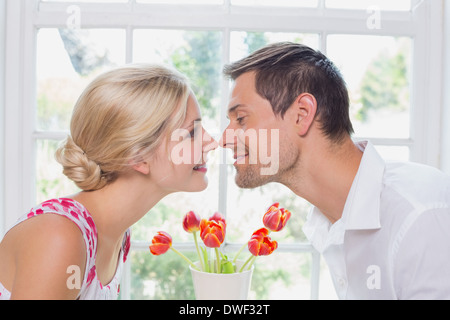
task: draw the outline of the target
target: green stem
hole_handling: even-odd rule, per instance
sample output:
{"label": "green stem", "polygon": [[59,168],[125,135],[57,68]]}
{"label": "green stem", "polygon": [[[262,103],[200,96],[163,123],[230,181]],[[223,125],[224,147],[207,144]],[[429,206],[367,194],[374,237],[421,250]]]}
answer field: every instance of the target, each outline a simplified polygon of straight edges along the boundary
{"label": "green stem", "polygon": [[233,260],[233,263],[236,263],[238,257],[242,252],[248,245],[249,244],[245,243],[236,254]]}
{"label": "green stem", "polygon": [[241,268],[239,272],[241,272],[239,273],[243,272],[247,264],[254,258],[256,257],[252,255],[249,256],[251,257],[249,257]]}
{"label": "green stem", "polygon": [[172,247],[171,248],[172,252],[173,251],[177,254],[192,266],[195,270],[200,271],[198,267],[194,265],[194,263],[184,255],[180,252]]}
{"label": "green stem", "polygon": [[256,260],[257,256],[254,256],[252,260],[247,269],[247,270],[251,270],[251,269],[253,265]]}
{"label": "green stem", "polygon": [[199,258],[201,269],[201,271],[205,271],[205,268],[204,268],[202,256],[199,249],[197,237],[197,232],[195,232],[193,233],[194,239],[194,243],[195,241],[196,248]]}
{"label": "green stem", "polygon": [[214,249],[210,248],[209,256],[210,272],[211,273],[215,273],[214,263],[213,254],[213,250]]}
{"label": "green stem", "polygon": [[208,260],[208,255],[207,248],[203,247],[201,247],[201,248],[203,255],[203,264],[205,268],[205,270],[204,271],[208,273],[210,272]]}
{"label": "green stem", "polygon": [[220,274],[221,272],[221,267],[220,256],[218,248],[215,248],[216,256],[217,272],[218,273]]}

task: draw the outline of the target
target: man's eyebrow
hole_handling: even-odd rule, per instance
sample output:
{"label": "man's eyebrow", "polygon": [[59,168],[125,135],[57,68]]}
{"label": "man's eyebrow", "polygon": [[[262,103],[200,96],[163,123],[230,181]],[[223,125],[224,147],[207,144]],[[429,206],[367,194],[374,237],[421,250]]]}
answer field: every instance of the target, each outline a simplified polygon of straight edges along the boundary
{"label": "man's eyebrow", "polygon": [[235,105],[232,107],[228,109],[227,113],[227,117],[229,120],[229,115],[235,111],[238,107],[243,106],[240,104],[236,104],[238,105]]}

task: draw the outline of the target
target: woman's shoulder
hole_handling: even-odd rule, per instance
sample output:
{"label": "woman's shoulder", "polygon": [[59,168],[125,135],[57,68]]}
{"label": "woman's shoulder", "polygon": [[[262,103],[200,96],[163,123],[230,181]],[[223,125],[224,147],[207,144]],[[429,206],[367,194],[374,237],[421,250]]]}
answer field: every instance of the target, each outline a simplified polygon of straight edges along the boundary
{"label": "woman's shoulder", "polygon": [[76,224],[80,230],[89,240],[94,242],[97,237],[97,230],[95,224],[91,215],[85,207],[80,203],[72,199],[66,198],[57,198],[48,200],[34,207],[24,216],[17,222],[20,223],[22,221],[47,214],[55,214],[59,216],[64,217]]}
{"label": "woman's shoulder", "polygon": [[79,245],[81,241],[83,252],[88,251],[91,258],[96,251],[97,239],[97,231],[92,218],[88,211],[79,203],[71,199],[65,198],[58,198],[45,201],[34,207],[26,214],[21,217],[5,236],[12,237],[21,239],[25,237],[29,239],[26,243],[33,241],[38,244],[39,242],[47,247],[54,246],[59,246],[63,248],[68,246],[74,248],[73,245]]}
{"label": "woman's shoulder", "polygon": [[67,209],[56,208],[57,199],[47,201],[31,209],[29,213],[21,217],[5,236],[15,238],[18,248],[24,247],[24,248],[40,246],[44,249],[51,247],[54,251],[58,247],[67,248],[65,247],[79,244],[81,239],[82,249],[85,249],[83,238],[84,234],[78,225],[71,216],[69,207],[64,207]]}
{"label": "woman's shoulder", "polygon": [[12,230],[10,236],[13,243],[15,243],[15,283],[13,292],[27,294],[28,291],[36,296],[47,296],[47,294],[66,292],[65,284],[68,277],[68,271],[73,266],[78,266],[80,274],[84,274],[86,259],[86,248],[83,236],[77,226],[69,220],[59,215],[44,214],[37,217],[25,221]]}
{"label": "woman's shoulder", "polygon": [[26,247],[35,246],[49,247],[53,250],[70,246],[75,246],[81,243],[82,245],[81,249],[85,249],[82,233],[77,226],[70,220],[61,215],[53,214],[42,214],[31,219],[27,219],[15,227],[11,232],[15,233],[16,235],[23,236],[24,240],[21,241]]}

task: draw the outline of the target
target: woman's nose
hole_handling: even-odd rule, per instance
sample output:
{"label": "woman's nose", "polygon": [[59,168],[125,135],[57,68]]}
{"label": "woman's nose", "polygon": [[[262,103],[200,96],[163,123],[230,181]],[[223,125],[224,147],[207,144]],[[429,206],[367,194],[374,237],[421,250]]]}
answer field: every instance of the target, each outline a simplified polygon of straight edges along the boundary
{"label": "woman's nose", "polygon": [[209,133],[205,131],[204,134],[203,138],[204,140],[204,144],[203,151],[206,153],[214,150],[218,148],[219,145],[217,141],[209,135]]}

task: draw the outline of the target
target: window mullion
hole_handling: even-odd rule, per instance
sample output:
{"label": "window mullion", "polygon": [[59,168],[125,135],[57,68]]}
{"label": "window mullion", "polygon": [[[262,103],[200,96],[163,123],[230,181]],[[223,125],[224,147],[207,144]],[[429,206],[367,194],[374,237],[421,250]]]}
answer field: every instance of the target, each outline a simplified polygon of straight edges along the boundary
{"label": "window mullion", "polygon": [[319,293],[320,271],[320,262],[321,256],[319,252],[315,250],[310,254],[312,255],[311,276],[311,300],[318,300],[319,298]]}
{"label": "window mullion", "polygon": [[[227,216],[227,199],[228,177],[228,167],[226,157],[227,150],[221,148],[220,151],[219,177],[219,197],[218,210],[223,214],[226,219]],[[229,94],[229,81],[223,77],[222,79],[221,94],[221,101],[220,124],[220,132],[222,132],[226,129],[228,121],[227,116],[227,102]],[[222,40],[222,63],[226,64],[230,62],[230,29],[226,27],[223,31]],[[220,136],[216,138],[220,141]]]}

